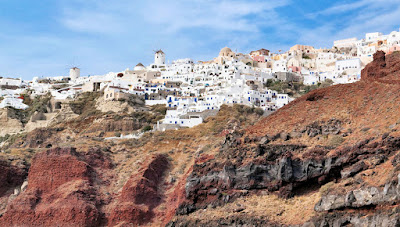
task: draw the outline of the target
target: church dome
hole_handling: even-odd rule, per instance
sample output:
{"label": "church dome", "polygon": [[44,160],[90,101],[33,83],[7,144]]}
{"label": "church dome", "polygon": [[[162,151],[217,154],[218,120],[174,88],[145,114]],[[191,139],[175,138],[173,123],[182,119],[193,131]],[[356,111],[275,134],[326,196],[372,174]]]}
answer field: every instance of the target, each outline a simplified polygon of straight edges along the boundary
{"label": "church dome", "polygon": [[227,56],[231,55],[232,51],[230,48],[226,47],[225,47],[223,48],[222,48],[219,55],[222,56]]}
{"label": "church dome", "polygon": [[134,72],[135,71],[145,70],[145,68],[143,64],[142,63],[138,63],[134,68]]}

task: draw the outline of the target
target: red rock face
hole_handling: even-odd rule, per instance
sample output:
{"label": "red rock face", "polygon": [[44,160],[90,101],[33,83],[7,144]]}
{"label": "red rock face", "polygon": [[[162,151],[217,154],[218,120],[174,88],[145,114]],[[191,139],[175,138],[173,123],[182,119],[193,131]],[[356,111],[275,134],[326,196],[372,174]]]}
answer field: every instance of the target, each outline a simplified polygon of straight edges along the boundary
{"label": "red rock face", "polygon": [[153,209],[161,203],[161,196],[159,191],[159,187],[162,181],[164,173],[168,168],[168,159],[163,155],[157,155],[152,158],[137,175],[132,175],[123,188],[122,192],[109,218],[109,225],[128,224],[140,225],[149,222],[154,216]]}
{"label": "red rock face", "polygon": [[8,205],[6,213],[0,219],[0,226],[51,226],[55,225],[62,226],[98,226],[100,218],[100,213],[97,208],[96,191],[92,185],[90,176],[91,172],[91,168],[88,164],[81,160],[75,149],[69,148],[63,149],[57,148],[40,153],[36,155],[32,162],[28,177],[29,181],[28,189],[20,195]]}
{"label": "red rock face", "polygon": [[389,55],[385,55],[384,51],[379,51],[374,54],[374,61],[369,64],[362,70],[361,79],[365,81],[366,80],[378,80],[381,82],[395,82],[399,80],[400,66],[400,54],[394,53]]}
{"label": "red rock face", "polygon": [[84,162],[79,160],[75,149],[63,149],[57,148],[55,149],[46,151],[35,156],[33,160],[33,164],[29,171],[29,179],[30,179],[28,187],[30,189],[35,189],[43,193],[47,193],[53,191],[62,185],[71,181],[80,180],[90,180],[89,173],[90,172],[88,164]]}
{"label": "red rock face", "polygon": [[[107,187],[110,183],[110,177],[113,173],[111,160],[99,149],[91,149],[87,152],[78,152],[73,148],[56,148],[39,153],[33,158],[28,177],[28,188],[7,205],[6,211],[0,219],[0,226],[80,226],[119,225],[131,224],[140,225],[149,223],[156,215],[153,210],[161,203],[164,196],[160,190],[165,172],[169,166],[167,157],[163,155],[156,155],[150,158],[136,174],[132,175],[123,188],[121,193],[109,194]],[[2,184],[2,191],[12,189],[14,184],[21,185],[25,177],[18,178],[12,168],[0,161],[0,181],[5,182],[15,182],[8,184]]]}
{"label": "red rock face", "polygon": [[375,53],[373,57],[374,60],[363,69],[362,72],[361,79],[364,80],[372,80],[384,77],[386,75],[383,70],[385,68],[386,64],[385,58],[385,54],[383,51],[379,51]]}

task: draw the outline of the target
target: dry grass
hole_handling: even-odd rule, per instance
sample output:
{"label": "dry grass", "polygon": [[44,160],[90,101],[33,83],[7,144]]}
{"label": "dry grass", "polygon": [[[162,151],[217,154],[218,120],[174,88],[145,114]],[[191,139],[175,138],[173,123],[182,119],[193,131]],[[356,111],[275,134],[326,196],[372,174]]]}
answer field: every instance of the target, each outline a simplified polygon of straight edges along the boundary
{"label": "dry grass", "polygon": [[[353,132],[346,139],[345,143],[352,144],[363,139],[381,134],[388,131],[388,126],[396,123],[399,119],[397,112],[400,107],[400,86],[396,84],[390,85],[377,82],[365,82],[361,81],[356,83],[343,85],[337,85],[310,92],[321,94],[322,98],[315,101],[306,101],[308,94],[300,98],[285,106],[273,114],[263,119],[254,125],[248,128],[247,134],[251,136],[262,136],[266,134],[273,135],[280,132],[290,132],[295,129],[299,129],[316,121],[326,121],[333,118],[341,120],[348,120],[352,123],[345,125],[344,132],[351,128]],[[307,138],[304,141],[306,145],[321,144],[323,141],[317,141],[317,138]],[[362,130],[366,128],[371,128],[368,131]]]}
{"label": "dry grass", "polygon": [[240,212],[252,217],[267,217],[270,221],[286,225],[292,225],[301,224],[309,220],[313,216],[315,215],[314,206],[319,201],[320,197],[318,192],[313,192],[315,193],[295,197],[290,199],[283,199],[274,194],[268,195],[261,195],[259,196],[255,195],[247,197],[238,198],[237,200],[222,207],[212,208],[197,211],[187,217],[190,219],[201,219],[199,220],[215,219],[228,216],[233,216],[238,213],[234,212],[240,207],[246,208]]}
{"label": "dry grass", "polygon": [[367,183],[367,184],[371,186],[380,187],[386,183],[392,176],[392,174],[391,174],[394,169],[393,164],[392,166],[392,161],[395,155],[391,157],[385,162],[379,165],[372,169],[369,169],[360,173],[359,174],[363,181]]}

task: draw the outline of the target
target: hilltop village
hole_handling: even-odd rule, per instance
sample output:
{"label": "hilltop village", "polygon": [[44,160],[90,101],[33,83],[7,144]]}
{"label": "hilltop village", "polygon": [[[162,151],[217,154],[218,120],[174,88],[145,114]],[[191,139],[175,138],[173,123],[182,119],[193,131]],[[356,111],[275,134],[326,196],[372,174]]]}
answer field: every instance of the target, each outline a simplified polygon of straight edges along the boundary
{"label": "hilltop village", "polygon": [[[196,63],[191,59],[177,59],[170,64],[166,64],[166,54],[161,50],[156,51],[154,55],[154,62],[147,66],[139,63],[132,69],[102,75],[82,77],[79,68],[75,67],[70,69],[70,75],[66,76],[42,78],[36,77],[31,81],[9,78],[0,78],[0,121],[6,121],[9,113],[5,110],[9,108],[24,110],[30,107],[24,101],[24,96],[29,95],[31,99],[40,96],[50,95],[54,111],[62,112],[66,110],[66,104],[75,99],[80,93],[102,91],[103,101],[110,103],[128,99],[133,95],[144,100],[146,106],[163,105],[167,108],[165,119],[160,120],[152,129],[157,130],[176,129],[182,127],[192,127],[202,123],[206,116],[216,113],[222,105],[240,104],[262,109],[266,115],[278,109],[295,99],[292,95],[271,89],[268,85],[275,82],[283,82],[291,86],[298,84],[309,86],[318,85],[322,83],[335,84],[351,83],[360,80],[361,70],[372,61],[372,55],[381,49],[388,54],[400,50],[400,31],[394,31],[387,35],[380,33],[367,33],[363,39],[353,38],[335,41],[332,49],[317,49],[311,46],[301,45],[296,45],[283,53],[273,53],[266,49],[252,51],[247,54],[237,53],[226,47],[221,49],[217,57],[209,61],[200,61]],[[45,119],[49,120],[58,114],[50,113],[45,116],[41,113],[36,113],[30,121]],[[39,127],[41,124],[31,124],[31,128]]]}

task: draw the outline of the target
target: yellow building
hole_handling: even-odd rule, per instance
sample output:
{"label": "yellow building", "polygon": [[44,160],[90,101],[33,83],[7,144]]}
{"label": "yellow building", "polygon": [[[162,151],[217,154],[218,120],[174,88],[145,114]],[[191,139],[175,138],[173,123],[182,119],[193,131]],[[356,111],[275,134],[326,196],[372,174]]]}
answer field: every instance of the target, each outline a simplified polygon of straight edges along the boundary
{"label": "yellow building", "polygon": [[290,48],[290,52],[299,51],[313,51],[314,49],[314,47],[305,45],[300,45],[298,44]]}

